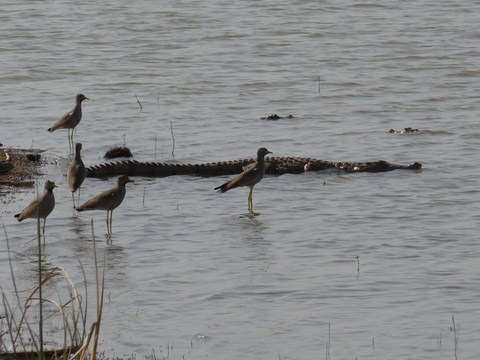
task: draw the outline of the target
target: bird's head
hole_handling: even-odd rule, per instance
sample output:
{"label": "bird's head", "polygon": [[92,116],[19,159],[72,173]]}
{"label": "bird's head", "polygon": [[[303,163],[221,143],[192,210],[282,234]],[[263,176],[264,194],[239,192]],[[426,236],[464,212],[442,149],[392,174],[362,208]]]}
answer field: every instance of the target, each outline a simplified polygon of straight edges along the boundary
{"label": "bird's head", "polygon": [[76,97],[76,101],[79,103],[81,103],[83,100],[88,99],[85,95],[81,94],[77,94]]}
{"label": "bird's head", "polygon": [[271,152],[267,149],[263,147],[262,147],[260,148],[259,148],[257,152],[257,156],[258,158],[262,158],[266,156],[268,154],[272,154],[272,152]]}

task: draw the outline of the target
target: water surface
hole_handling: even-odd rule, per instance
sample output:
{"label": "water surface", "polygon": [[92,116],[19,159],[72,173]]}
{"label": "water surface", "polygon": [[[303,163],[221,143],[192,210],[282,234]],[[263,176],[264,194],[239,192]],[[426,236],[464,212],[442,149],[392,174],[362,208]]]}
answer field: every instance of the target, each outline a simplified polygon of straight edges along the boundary
{"label": "water surface", "polygon": [[[453,314],[459,333],[458,356],[462,359],[478,359],[480,334],[478,212],[478,151],[480,128],[478,121],[479,46],[478,5],[445,1],[432,3],[327,1],[242,1],[238,3],[218,1],[143,1],[135,2],[53,2],[5,3],[0,14],[0,83],[0,142],[6,146],[45,148],[46,176],[38,180],[41,189],[46,178],[57,181],[57,204],[47,223],[46,258],[51,265],[64,267],[80,285],[83,280],[78,262],[82,263],[90,283],[93,278],[90,218],[94,218],[99,250],[106,255],[106,301],[102,323],[101,349],[109,357],[149,356],[197,359],[306,359],[323,357],[329,344],[331,358],[397,358],[454,359]],[[159,179],[137,178],[128,187],[125,202],[114,212],[112,244],[107,244],[104,212],[74,213],[64,174],[70,160],[65,130],[50,134],[45,130],[70,107],[79,91],[91,98],[84,102],[84,116],[74,136],[83,143],[84,162],[97,164],[110,146],[127,144],[137,160],[192,162],[220,161],[254,156],[257,148],[264,145],[279,156],[306,156],[335,161],[362,161],[382,159],[403,164],[419,161],[425,166],[421,172],[399,171],[375,174],[312,173],[265,178],[254,190],[254,206],[260,216],[246,217],[248,189],[237,189],[221,195],[212,190],[227,178],[172,177]],[[35,224],[31,221],[18,224],[13,217],[35,194],[29,189],[1,204],[0,215],[8,235],[19,286],[27,289],[35,280]],[[115,180],[87,179],[81,192],[84,200],[115,184]],[[0,257],[0,284],[6,293],[11,289],[6,247],[2,234]],[[421,130],[418,134],[389,134],[388,130],[412,126]],[[268,121],[258,119],[272,113],[295,118]],[[176,145],[172,150],[172,128]]]}

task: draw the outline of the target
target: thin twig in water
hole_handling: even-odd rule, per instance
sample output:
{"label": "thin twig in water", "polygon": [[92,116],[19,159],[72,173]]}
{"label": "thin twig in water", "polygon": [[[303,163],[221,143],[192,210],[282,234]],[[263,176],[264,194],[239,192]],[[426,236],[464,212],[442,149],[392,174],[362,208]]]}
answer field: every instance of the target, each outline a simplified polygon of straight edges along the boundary
{"label": "thin twig in water", "polygon": [[[12,261],[11,256],[11,251],[9,246],[9,242],[4,223],[0,220],[3,227],[6,239],[8,255],[12,279],[15,294],[18,304],[14,307],[18,307],[20,309],[21,317],[19,324],[14,317],[13,313],[13,309],[9,305],[7,300],[3,293],[2,294],[3,302],[6,313],[7,321],[9,329],[21,329],[24,323],[25,323],[29,332],[32,343],[38,353],[39,352],[38,343],[36,340],[37,338],[30,325],[27,318],[26,313],[30,305],[26,303],[23,307],[20,298],[19,293],[14,276]],[[16,331],[16,335],[11,331],[8,332],[10,333],[11,345],[16,353],[17,339],[20,344],[18,346],[23,348],[23,351],[26,351],[26,344],[24,344],[23,338],[21,335],[20,331]],[[10,314],[10,319],[8,319],[8,314]]]}
{"label": "thin twig in water", "polygon": [[102,317],[104,297],[105,285],[105,270],[106,254],[104,254],[103,262],[104,264],[102,274],[102,282],[100,288],[98,269],[97,251],[96,246],[96,241],[94,229],[94,223],[92,218],[91,220],[92,236],[93,250],[94,264],[95,268],[96,286],[97,310],[97,316],[96,321],[92,325],[93,333],[93,340],[91,358],[93,360],[96,358],[98,342],[99,338],[101,321]]}
{"label": "thin twig in water", "polygon": [[456,327],[455,320],[453,314],[452,317],[453,328],[454,338],[454,352],[455,360],[457,360],[457,356],[458,342],[458,335],[459,337]]}
{"label": "thin twig in water", "polygon": [[[10,249],[9,242],[5,226],[2,219],[0,217],[0,222],[2,225],[4,232],[6,241],[8,257],[10,269],[14,291],[21,314],[25,314],[27,309],[23,307],[20,298],[19,293],[15,279],[14,274],[12,259],[11,255],[12,253]],[[27,327],[34,346],[38,352],[38,345],[32,329],[26,317],[21,320],[24,321]],[[6,315],[10,313],[12,315],[10,320],[7,319],[7,323],[8,322],[14,322],[13,314],[2,291],[2,298]],[[15,352],[16,341],[19,336],[19,331],[14,339],[12,331],[10,333],[11,341],[11,346],[13,347]],[[22,346],[23,344],[22,337],[20,337],[20,342]],[[13,327],[9,323],[8,326],[9,328]],[[8,311],[6,310],[8,306]]]}
{"label": "thin twig in water", "polygon": [[175,139],[173,131],[173,123],[174,122],[170,121],[171,128],[172,142],[172,157],[174,157],[175,143]]}
{"label": "thin twig in water", "polygon": [[[81,336],[81,340],[86,338],[87,318],[88,302],[87,300],[85,303],[85,307],[83,310],[80,306],[79,309],[79,315],[80,315],[83,327],[83,331]],[[83,266],[79,259],[78,262],[82,272],[84,283],[85,298],[88,299],[88,291],[87,280],[84,267]],[[77,327],[76,325],[75,328]]]}
{"label": "thin twig in water", "polygon": [[137,103],[138,103],[141,110],[143,110],[143,107],[137,95],[135,93],[135,97],[137,101]]}
{"label": "thin twig in water", "polygon": [[[39,338],[40,346],[38,354],[40,360],[45,360],[45,355],[43,346],[44,342],[43,333],[43,295],[42,290],[43,286],[42,275],[42,252],[41,239],[40,222],[40,218],[39,214],[40,208],[37,203],[37,226],[38,248],[38,283],[39,305]],[[38,195],[38,181],[36,184],[37,197]],[[44,247],[45,245],[45,231],[43,234]],[[44,223],[45,225],[45,218]]]}
{"label": "thin twig in water", "polygon": [[331,325],[329,322],[328,327],[328,340],[326,344],[326,360],[330,360],[331,359],[330,354],[330,350],[331,332]]}

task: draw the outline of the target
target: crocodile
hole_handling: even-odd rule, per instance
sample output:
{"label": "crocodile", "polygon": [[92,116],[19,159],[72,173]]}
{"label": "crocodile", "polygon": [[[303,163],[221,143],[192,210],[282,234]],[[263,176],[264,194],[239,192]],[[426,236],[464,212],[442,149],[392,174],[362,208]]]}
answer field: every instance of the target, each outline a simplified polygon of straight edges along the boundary
{"label": "crocodile", "polygon": [[267,116],[264,116],[260,117],[260,120],[277,120],[286,118],[289,119],[293,119],[294,117],[294,116],[290,114],[285,117],[283,117],[275,113],[271,114]]}
{"label": "crocodile", "polygon": [[414,128],[410,127],[407,127],[402,130],[398,131],[394,129],[390,129],[389,132],[389,133],[404,134],[415,133],[419,133],[419,129]]}
{"label": "crocodile", "polygon": [[[238,174],[242,172],[245,166],[256,161],[255,157],[245,159],[216,162],[192,164],[153,162],[147,162],[132,160],[123,160],[98,164],[87,167],[87,177],[96,177],[101,178],[120,175],[154,177],[164,177],[176,175],[190,175],[206,177]],[[312,158],[304,157],[267,157],[265,173],[270,175],[295,174],[300,174],[309,171],[319,171],[332,169],[349,173],[362,172],[370,172],[370,173],[391,171],[397,169],[420,170],[423,165],[417,162],[407,165],[392,164],[387,161],[383,160],[364,162],[334,162]]]}

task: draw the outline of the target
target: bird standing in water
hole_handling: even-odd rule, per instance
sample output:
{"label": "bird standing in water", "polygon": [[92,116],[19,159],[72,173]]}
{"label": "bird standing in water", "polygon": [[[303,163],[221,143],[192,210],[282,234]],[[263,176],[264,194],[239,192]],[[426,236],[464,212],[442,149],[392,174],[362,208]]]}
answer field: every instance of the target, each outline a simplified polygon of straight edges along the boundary
{"label": "bird standing in water", "polygon": [[74,108],[70,111],[66,113],[49,128],[48,131],[52,132],[58,129],[68,129],[68,135],[70,151],[73,147],[73,130],[79,123],[82,118],[82,111],[81,104],[83,100],[88,99],[85,95],[81,94],[76,94],[76,102]]}
{"label": "bird standing in water", "polygon": [[78,188],[78,196],[77,205],[79,205],[80,191],[80,187],[85,179],[86,175],[86,171],[85,166],[81,158],[82,143],[75,143],[75,152],[74,157],[71,162],[67,171],[67,182],[70,190],[72,194],[73,207],[75,208],[75,204],[74,195],[75,192]]}
{"label": "bird standing in water", "polygon": [[43,228],[43,235],[45,235],[45,227],[46,219],[53,210],[55,206],[55,198],[53,193],[53,189],[57,187],[53,181],[47,180],[45,183],[45,189],[44,193],[40,195],[36,198],[25,208],[18,214],[14,215],[18,220],[20,222],[25,219],[31,218],[35,219],[39,218],[44,219]]}
{"label": "bird standing in water", "polygon": [[248,197],[248,209],[249,213],[253,214],[253,195],[252,197],[253,188],[257,183],[261,181],[264,176],[265,172],[265,156],[268,154],[273,154],[267,149],[262,147],[258,149],[257,154],[257,160],[253,163],[246,166],[245,170],[241,173],[235,177],[229,180],[220,186],[213,189],[218,190],[223,193],[229,190],[237,187],[248,186],[250,189]]}
{"label": "bird standing in water", "polygon": [[107,216],[106,220],[107,224],[107,233],[110,234],[112,233],[112,224],[113,210],[119,206],[124,199],[126,192],[125,185],[130,182],[135,182],[125,175],[120,175],[117,180],[117,185],[113,188],[103,192],[88,200],[84,203],[75,209],[80,212],[91,210],[102,210],[107,211]]}

